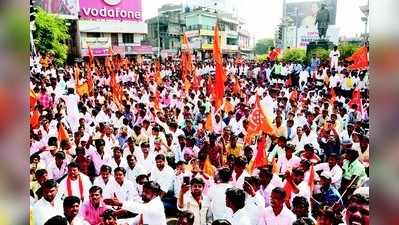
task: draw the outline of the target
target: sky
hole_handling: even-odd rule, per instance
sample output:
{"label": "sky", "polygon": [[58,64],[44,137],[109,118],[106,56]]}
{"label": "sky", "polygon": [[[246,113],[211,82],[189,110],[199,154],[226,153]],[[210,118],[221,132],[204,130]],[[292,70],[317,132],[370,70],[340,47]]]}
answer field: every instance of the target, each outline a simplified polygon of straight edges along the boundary
{"label": "sky", "polygon": [[[282,5],[284,0],[226,0],[231,4],[236,6],[238,15],[246,21],[246,29],[254,36],[256,40],[263,38],[273,38],[278,25],[281,20],[283,12]],[[361,21],[362,13],[359,8],[359,6],[367,4],[367,0],[337,0],[337,13],[336,24],[340,29],[340,36],[347,37],[355,37],[360,35],[364,30],[364,22]],[[164,4],[169,3],[175,3],[177,4],[184,3],[188,0],[142,0],[143,15],[144,19],[150,18],[157,15],[157,9]]]}

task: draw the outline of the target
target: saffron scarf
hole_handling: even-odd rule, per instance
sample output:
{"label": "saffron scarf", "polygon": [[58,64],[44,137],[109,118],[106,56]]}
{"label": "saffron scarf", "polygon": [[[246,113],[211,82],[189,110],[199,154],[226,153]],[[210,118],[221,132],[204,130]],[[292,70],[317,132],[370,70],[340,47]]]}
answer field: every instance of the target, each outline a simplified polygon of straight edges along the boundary
{"label": "saffron scarf", "polygon": [[[82,180],[80,175],[78,175],[79,188],[80,194],[80,198],[83,203],[84,198],[83,193],[83,185]],[[67,192],[68,196],[72,196],[72,190],[71,181],[71,177],[69,176],[68,175],[66,183],[67,185]]]}

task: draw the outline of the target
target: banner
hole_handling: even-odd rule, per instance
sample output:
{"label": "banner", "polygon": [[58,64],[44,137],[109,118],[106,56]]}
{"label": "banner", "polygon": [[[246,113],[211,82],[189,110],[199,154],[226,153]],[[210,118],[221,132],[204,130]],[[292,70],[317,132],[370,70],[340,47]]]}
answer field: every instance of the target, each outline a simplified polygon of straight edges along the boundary
{"label": "banner", "polygon": [[322,3],[325,3],[327,8],[330,13],[330,25],[335,25],[336,21],[337,0],[313,0],[309,1],[301,0],[300,1],[296,0],[287,0],[286,5],[285,3],[286,16],[292,21],[300,27],[312,27],[314,26],[317,13],[320,8]]}
{"label": "banner", "polygon": [[72,19],[76,19],[78,18],[79,8],[79,4],[78,0],[36,0],[35,3],[35,7],[39,7],[43,9],[47,12],[51,14],[53,14],[66,18]]}
{"label": "banner", "polygon": [[141,0],[80,0],[80,13],[81,19],[102,20],[109,20],[132,21],[142,21],[142,9]]}

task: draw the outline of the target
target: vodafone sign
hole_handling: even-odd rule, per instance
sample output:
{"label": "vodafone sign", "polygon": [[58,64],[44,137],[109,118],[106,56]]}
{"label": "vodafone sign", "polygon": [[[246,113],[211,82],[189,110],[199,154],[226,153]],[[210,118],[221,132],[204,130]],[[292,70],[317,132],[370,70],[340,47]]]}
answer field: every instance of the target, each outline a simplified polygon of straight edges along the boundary
{"label": "vodafone sign", "polygon": [[141,0],[80,0],[80,19],[101,20],[111,20],[142,21],[142,13]]}

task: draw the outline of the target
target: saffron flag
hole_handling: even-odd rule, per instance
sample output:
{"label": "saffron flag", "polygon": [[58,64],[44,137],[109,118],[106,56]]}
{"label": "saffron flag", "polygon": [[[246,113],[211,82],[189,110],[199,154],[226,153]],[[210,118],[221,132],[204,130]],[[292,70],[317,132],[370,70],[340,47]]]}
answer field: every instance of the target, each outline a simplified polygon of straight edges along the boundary
{"label": "saffron flag", "polygon": [[154,98],[154,108],[158,111],[160,111],[160,95],[159,91],[156,91]]}
{"label": "saffron flag", "polygon": [[196,69],[193,75],[192,83],[192,87],[195,92],[198,92],[200,86],[200,82],[197,72],[198,72]]}
{"label": "saffron flag", "polygon": [[330,100],[329,98],[329,103],[332,104],[336,101],[336,94],[334,88],[331,88],[330,93],[329,91]]}
{"label": "saffron flag", "polygon": [[213,52],[213,56],[215,64],[215,82],[213,90],[213,98],[215,102],[215,108],[218,109],[223,104],[224,88],[225,72],[223,67],[223,63],[222,59],[220,46],[219,39],[219,32],[217,24],[216,24],[214,28],[214,33]]}
{"label": "saffron flag", "polygon": [[257,147],[257,153],[255,157],[254,162],[252,166],[252,171],[253,171],[257,168],[264,166],[268,164],[267,159],[266,153],[265,150],[266,143],[266,139],[263,135],[259,140]]}
{"label": "saffron flag", "polygon": [[213,131],[213,117],[212,112],[210,112],[207,117],[205,125],[205,127],[211,134]]}
{"label": "saffron flag", "polygon": [[30,111],[32,111],[35,107],[37,104],[37,94],[32,90],[30,90]]}
{"label": "saffron flag", "polygon": [[208,76],[207,85],[207,91],[206,89],[207,93],[207,96],[209,96],[212,91],[213,87],[213,85],[212,81],[211,76]]}
{"label": "saffron flag", "polygon": [[94,57],[92,49],[91,50],[90,46],[88,46],[88,50],[89,64],[90,68],[91,68],[94,62]]}
{"label": "saffron flag", "polygon": [[353,70],[357,69],[358,70],[362,70],[367,69],[369,64],[368,57],[368,49],[365,45],[364,47],[359,48],[356,52],[352,54],[353,55],[349,57],[345,60],[349,61],[353,61],[353,64],[348,67],[349,70]]}
{"label": "saffron flag", "polygon": [[314,189],[315,177],[315,172],[313,164],[310,167],[309,171],[310,169],[310,171],[308,183],[310,189],[310,193],[312,194]]}
{"label": "saffron flag", "polygon": [[236,75],[235,78],[234,84],[232,90],[234,95],[235,94],[239,94],[241,90],[241,89],[238,78],[237,77]]}
{"label": "saffron flag", "polygon": [[362,113],[363,113],[363,106],[361,98],[361,96],[359,88],[355,88],[354,92],[353,93],[352,98],[348,103],[349,107],[352,107],[352,105],[356,104],[357,106],[356,110]]}
{"label": "saffron flag", "polygon": [[281,52],[281,49],[279,48],[275,48],[277,49],[273,49],[270,53],[269,51],[268,57],[270,61],[275,61],[277,59]]}
{"label": "saffron flag", "polygon": [[284,186],[284,191],[286,192],[286,196],[285,201],[287,201],[285,202],[290,201],[292,192],[293,192],[293,188],[290,182],[286,181],[285,185]]}
{"label": "saffron flag", "polygon": [[69,140],[69,135],[67,131],[63,125],[63,123],[61,122],[58,129],[58,140],[61,141],[65,140]]}
{"label": "saffron flag", "polygon": [[229,101],[225,100],[224,105],[224,111],[227,113],[234,111],[234,107]]}
{"label": "saffron flag", "polygon": [[191,74],[193,66],[192,63],[192,57],[191,50],[190,48],[188,39],[186,35],[185,34],[183,35],[182,44],[181,65],[181,77],[184,82],[190,74]]}
{"label": "saffron flag", "polygon": [[30,119],[30,124],[31,128],[35,129],[39,128],[40,123],[39,119],[40,117],[40,113],[38,109],[36,109],[33,113]]}
{"label": "saffron flag", "polygon": [[84,83],[78,86],[76,91],[79,95],[80,96],[85,95],[83,94],[89,95],[89,86],[87,82]]}
{"label": "saffron flag", "polygon": [[157,60],[155,64],[155,83],[156,81],[157,85],[161,85],[162,83],[161,73],[160,75],[161,68],[159,60]]}
{"label": "saffron flag", "polygon": [[257,94],[256,96],[255,107],[249,116],[248,120],[247,137],[250,140],[257,134],[262,131],[266,133],[270,133],[273,132],[273,128],[271,120],[268,117],[265,111],[261,105],[259,96]]}
{"label": "saffron flag", "polygon": [[191,88],[191,82],[187,79],[185,79],[184,82],[184,87],[185,93],[188,93],[190,88]]}

